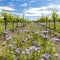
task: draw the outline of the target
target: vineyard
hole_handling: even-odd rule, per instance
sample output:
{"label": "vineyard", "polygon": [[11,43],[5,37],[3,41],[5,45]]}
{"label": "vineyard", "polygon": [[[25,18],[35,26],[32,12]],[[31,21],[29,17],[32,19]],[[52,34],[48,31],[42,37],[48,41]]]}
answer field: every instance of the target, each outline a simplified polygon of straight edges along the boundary
{"label": "vineyard", "polygon": [[0,18],[0,60],[60,60],[60,47],[59,49],[60,45],[60,18],[59,18],[57,13],[54,9],[52,12],[52,16],[49,20],[47,16],[43,16],[40,18],[36,20],[32,21],[28,20],[24,18],[24,14],[22,18],[18,17],[20,16],[15,16],[11,14],[7,13],[9,12],[3,11],[2,12]]}

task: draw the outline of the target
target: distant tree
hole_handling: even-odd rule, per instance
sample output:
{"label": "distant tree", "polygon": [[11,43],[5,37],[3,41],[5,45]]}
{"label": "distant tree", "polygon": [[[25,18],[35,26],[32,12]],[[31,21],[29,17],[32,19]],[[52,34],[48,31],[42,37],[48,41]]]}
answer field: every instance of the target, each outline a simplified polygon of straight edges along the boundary
{"label": "distant tree", "polygon": [[3,10],[2,13],[2,15],[4,18],[5,29],[6,31],[7,27],[8,15],[9,15],[8,12]]}
{"label": "distant tree", "polygon": [[9,22],[13,23],[12,24],[12,30],[14,33],[14,25],[15,21],[16,21],[14,16],[11,14],[9,16]]}
{"label": "distant tree", "polygon": [[56,30],[56,21],[58,18],[57,10],[53,10],[52,12],[52,16],[51,16],[53,20],[54,24],[54,30]]}
{"label": "distant tree", "polygon": [[16,18],[16,23],[17,23],[16,27],[18,28],[18,24],[20,20],[20,17],[18,15]]}

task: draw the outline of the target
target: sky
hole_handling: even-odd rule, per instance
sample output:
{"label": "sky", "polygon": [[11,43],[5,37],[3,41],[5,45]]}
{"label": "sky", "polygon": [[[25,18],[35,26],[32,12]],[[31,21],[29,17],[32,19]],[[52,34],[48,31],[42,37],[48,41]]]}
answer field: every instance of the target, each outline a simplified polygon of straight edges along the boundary
{"label": "sky", "polygon": [[50,17],[51,15],[51,13],[53,9],[57,9],[58,11],[59,17],[60,15],[60,0],[0,0],[0,12],[1,14],[2,10],[6,10],[10,13],[16,16],[18,16],[22,17],[24,13],[24,18],[32,20],[35,20],[41,17],[43,12],[44,17],[45,16],[46,16]]}

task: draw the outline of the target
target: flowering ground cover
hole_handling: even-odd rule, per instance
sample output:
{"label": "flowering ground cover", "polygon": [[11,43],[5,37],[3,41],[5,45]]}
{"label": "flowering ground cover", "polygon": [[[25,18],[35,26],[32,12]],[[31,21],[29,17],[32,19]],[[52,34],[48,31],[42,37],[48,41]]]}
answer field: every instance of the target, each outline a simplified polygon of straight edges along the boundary
{"label": "flowering ground cover", "polygon": [[59,42],[59,38],[53,34],[55,33],[51,31],[53,30],[46,29],[46,27],[42,25],[42,23],[39,24],[32,22],[28,24],[23,27],[24,28],[19,27],[15,30],[13,31],[15,32],[13,32],[9,30],[5,30],[4,33],[6,35],[2,36],[1,40],[2,39],[1,41],[0,39],[0,59],[3,60],[58,60],[59,56],[59,54],[57,52],[56,46],[57,46]]}

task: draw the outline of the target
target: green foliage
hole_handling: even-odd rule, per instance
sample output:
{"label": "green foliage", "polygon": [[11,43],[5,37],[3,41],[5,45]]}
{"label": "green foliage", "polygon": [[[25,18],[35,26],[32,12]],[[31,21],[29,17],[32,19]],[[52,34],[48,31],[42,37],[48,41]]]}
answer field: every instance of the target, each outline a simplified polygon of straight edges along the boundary
{"label": "green foliage", "polygon": [[59,12],[57,10],[53,10],[52,13],[51,19],[52,17],[53,21],[54,19],[57,20],[58,20],[58,16],[57,12]]}
{"label": "green foliage", "polygon": [[[4,16],[4,20],[2,21],[5,21],[6,24],[8,22],[7,26],[8,28],[7,27],[8,30],[13,29],[14,31],[14,27],[15,28],[17,28],[13,26],[16,26],[16,23],[18,28],[16,29],[15,30],[14,32],[9,31],[9,33],[7,35],[8,39],[9,38],[11,39],[7,40],[6,39],[4,36],[5,39],[2,41],[6,41],[6,43],[4,47],[2,46],[3,47],[2,52],[3,50],[3,58],[5,58],[1,60],[16,60],[16,57],[19,57],[19,60],[25,60],[23,59],[28,60],[42,60],[40,59],[44,56],[41,56],[48,53],[51,57],[50,56],[49,60],[56,60],[54,56],[54,55],[56,51],[55,50],[55,46],[53,42],[50,38],[49,33],[47,33],[47,37],[48,36],[46,39],[42,37],[46,35],[42,32],[45,28],[45,26],[40,26],[40,24],[33,23],[35,22],[46,22],[46,26],[49,21],[47,20],[49,20],[47,16],[44,16],[40,18],[36,21],[32,21],[33,22],[31,23],[30,22],[32,22],[30,21],[24,18],[25,17],[20,18],[19,16],[13,16],[13,15],[8,13],[5,11],[3,11],[2,14]],[[21,23],[21,26],[22,24],[25,26],[22,26],[24,28],[18,27],[18,23]],[[54,19],[57,15],[55,17],[55,13],[53,13],[52,16]],[[17,48],[22,48],[22,52],[21,53],[20,49]],[[30,31],[28,32],[29,33],[25,32],[25,30],[29,31],[28,30]],[[31,51],[31,47],[32,45],[33,49]],[[26,23],[30,23],[31,24],[28,24]],[[0,25],[1,27],[2,25],[3,24]],[[35,42],[35,43],[32,42],[36,41]],[[39,43],[40,46],[38,46]],[[27,54],[26,51],[25,50],[27,50]],[[38,32],[37,34],[35,33]],[[6,18],[6,22],[5,20]],[[23,44],[22,42],[23,40]],[[52,24],[51,25],[52,27]]]}

